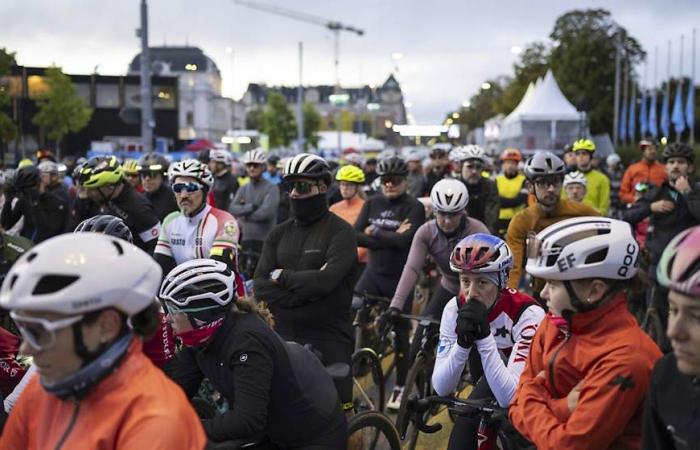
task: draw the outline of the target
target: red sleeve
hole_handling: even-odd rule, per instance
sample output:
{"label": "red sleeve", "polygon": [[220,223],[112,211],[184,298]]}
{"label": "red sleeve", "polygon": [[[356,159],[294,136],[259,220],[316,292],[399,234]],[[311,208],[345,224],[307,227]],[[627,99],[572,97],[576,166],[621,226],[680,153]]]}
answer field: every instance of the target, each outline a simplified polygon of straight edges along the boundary
{"label": "red sleeve", "polygon": [[20,381],[26,372],[26,368],[19,363],[16,359],[19,349],[20,341],[18,337],[3,328],[0,327],[0,392],[2,392],[3,397],[7,397],[13,390]]}
{"label": "red sleeve", "polygon": [[160,311],[160,324],[157,331],[150,339],[144,340],[143,347],[144,354],[157,366],[162,367],[175,356],[175,341],[173,332],[167,321],[165,314]]}

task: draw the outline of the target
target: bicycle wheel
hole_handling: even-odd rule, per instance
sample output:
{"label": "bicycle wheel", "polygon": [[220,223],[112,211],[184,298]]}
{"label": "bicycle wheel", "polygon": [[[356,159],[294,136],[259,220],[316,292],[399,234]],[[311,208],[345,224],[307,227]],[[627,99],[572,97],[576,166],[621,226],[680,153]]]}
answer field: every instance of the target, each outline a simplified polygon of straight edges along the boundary
{"label": "bicycle wheel", "polygon": [[427,373],[428,362],[425,354],[419,352],[407,375],[405,387],[397,416],[396,423],[397,427],[401,427],[408,423],[405,434],[401,437],[409,450],[414,450],[416,446],[418,437],[419,431],[412,422],[408,421],[407,417],[410,413],[408,409],[408,402],[411,397],[423,398],[429,395],[430,385]]}
{"label": "bicycle wheel", "polygon": [[376,411],[364,411],[352,417],[348,425],[349,443],[348,450],[401,450],[401,442],[397,431],[390,419],[383,414]]}
{"label": "bicycle wheel", "polygon": [[353,389],[353,401],[356,413],[368,410],[375,410],[380,412],[384,411],[385,394],[384,377],[380,361],[373,349],[365,348],[354,353],[352,357]]}

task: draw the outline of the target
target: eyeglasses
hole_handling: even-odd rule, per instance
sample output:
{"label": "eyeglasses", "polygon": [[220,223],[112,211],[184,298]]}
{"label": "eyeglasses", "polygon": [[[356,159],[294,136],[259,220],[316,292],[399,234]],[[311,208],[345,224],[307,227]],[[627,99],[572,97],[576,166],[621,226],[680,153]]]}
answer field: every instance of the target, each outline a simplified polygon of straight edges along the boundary
{"label": "eyeglasses", "polygon": [[309,194],[312,190],[316,183],[312,183],[307,181],[291,181],[288,186],[288,192],[296,191],[298,194],[302,195]]}
{"label": "eyeglasses", "polygon": [[404,180],[406,178],[400,175],[382,175],[380,178],[381,183],[385,185],[390,184],[394,186],[400,185]]}
{"label": "eyeglasses", "polygon": [[551,186],[556,188],[561,186],[563,181],[561,177],[554,177],[552,178],[539,178],[534,181],[535,185],[540,188],[545,189]]}
{"label": "eyeglasses", "polygon": [[11,310],[10,315],[17,326],[23,338],[34,348],[40,351],[48,349],[55,344],[55,332],[79,322],[83,319],[83,315],[74,316],[63,319],[52,321],[43,318],[24,316]]}
{"label": "eyeglasses", "polygon": [[176,183],[172,185],[172,190],[176,193],[180,193],[184,191],[189,193],[193,193],[203,189],[203,186],[200,184],[192,182],[183,182],[181,183]]}

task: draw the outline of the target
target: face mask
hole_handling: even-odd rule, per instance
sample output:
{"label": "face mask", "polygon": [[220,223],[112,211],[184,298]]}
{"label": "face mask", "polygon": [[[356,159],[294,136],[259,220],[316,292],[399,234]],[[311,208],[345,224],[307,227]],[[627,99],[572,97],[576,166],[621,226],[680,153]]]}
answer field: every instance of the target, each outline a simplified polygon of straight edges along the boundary
{"label": "face mask", "polygon": [[569,324],[568,323],[568,322],[564,317],[556,315],[550,312],[549,311],[546,315],[547,319],[554,325],[561,330],[568,329]]}
{"label": "face mask", "polygon": [[322,193],[308,198],[296,199],[290,198],[290,211],[292,216],[299,222],[303,224],[311,224],[326,214],[328,208],[326,195]]}
{"label": "face mask", "polygon": [[223,317],[201,327],[190,330],[177,335],[185,346],[190,347],[196,347],[209,341],[217,331],[223,324],[225,317]]}

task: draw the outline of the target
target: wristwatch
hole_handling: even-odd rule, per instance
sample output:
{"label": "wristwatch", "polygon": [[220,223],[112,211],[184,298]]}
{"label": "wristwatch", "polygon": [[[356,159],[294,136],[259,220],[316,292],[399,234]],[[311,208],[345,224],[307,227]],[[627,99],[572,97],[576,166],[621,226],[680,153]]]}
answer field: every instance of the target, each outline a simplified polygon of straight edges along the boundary
{"label": "wristwatch", "polygon": [[278,281],[281,276],[283,269],[276,269],[272,271],[271,271],[269,276],[271,281],[275,282],[279,282]]}

